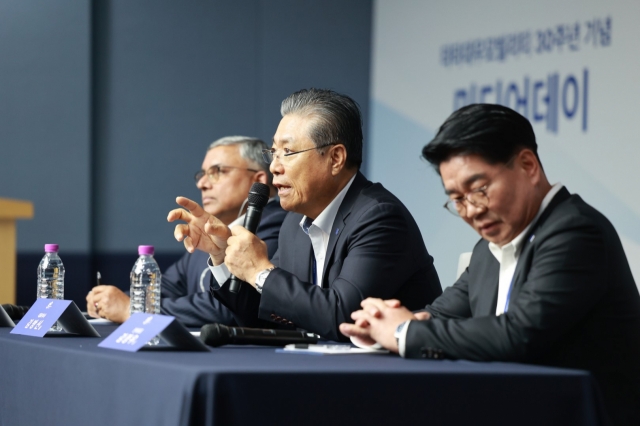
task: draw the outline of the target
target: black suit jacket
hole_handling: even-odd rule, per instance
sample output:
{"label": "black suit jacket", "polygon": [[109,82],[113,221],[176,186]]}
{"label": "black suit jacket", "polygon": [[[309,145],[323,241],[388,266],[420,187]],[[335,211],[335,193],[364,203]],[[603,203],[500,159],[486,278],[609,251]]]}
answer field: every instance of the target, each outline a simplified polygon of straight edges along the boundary
{"label": "black suit jacket", "polygon": [[338,327],[341,322],[352,322],[350,314],[360,308],[360,302],[367,297],[397,298],[406,306],[417,309],[440,295],[442,291],[432,258],[427,252],[419,230],[412,216],[399,200],[379,184],[374,184],[358,173],[346,194],[334,221],[325,259],[322,286],[312,284],[312,246],[309,236],[302,231],[299,224],[303,216],[295,213],[288,213],[280,231],[278,252],[271,260],[278,268],[270,273],[264,284],[262,296],[251,286],[244,284],[237,294],[230,293],[227,286],[211,286],[216,298],[232,310],[239,324],[251,327],[273,327],[277,325],[302,328],[332,340],[345,340]]}
{"label": "black suit jacket", "polygon": [[[161,314],[175,316],[179,321],[188,326],[197,327],[210,323],[220,323],[228,325],[236,325],[231,312],[212,297],[209,291],[210,282],[213,278],[210,270],[207,265],[208,254],[197,250],[192,254],[187,253],[177,262],[169,267],[162,276],[161,293]],[[269,255],[273,256],[277,250],[279,231],[287,212],[282,209],[278,201],[274,200],[268,203],[264,208],[259,226],[256,233],[267,245]]]}
{"label": "black suit jacket", "polygon": [[429,321],[412,321],[407,331],[405,357],[447,357],[486,361],[516,361],[590,370],[600,383],[610,414],[618,424],[627,424],[627,419],[639,419],[636,406],[640,405],[640,297],[619,238],[611,223],[602,214],[562,187],[529,232],[516,266],[508,311],[501,316],[495,316],[499,274],[499,263],[489,250],[487,241],[482,240],[475,246],[469,266],[456,283],[425,309],[434,317]]}

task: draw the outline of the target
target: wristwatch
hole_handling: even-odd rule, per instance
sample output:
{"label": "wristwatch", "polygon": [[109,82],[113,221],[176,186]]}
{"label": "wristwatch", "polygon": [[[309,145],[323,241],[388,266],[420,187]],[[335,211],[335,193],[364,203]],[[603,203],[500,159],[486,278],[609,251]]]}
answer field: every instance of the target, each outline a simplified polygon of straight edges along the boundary
{"label": "wristwatch", "polygon": [[405,328],[409,322],[411,320],[407,320],[407,321],[400,323],[397,327],[395,331],[394,336],[396,338],[396,342],[399,348],[400,344],[400,341],[399,343],[400,338],[402,335]]}
{"label": "wristwatch", "polygon": [[256,289],[258,293],[262,294],[263,286],[265,281],[269,274],[276,267],[273,267],[266,269],[258,273],[255,284],[256,284]]}

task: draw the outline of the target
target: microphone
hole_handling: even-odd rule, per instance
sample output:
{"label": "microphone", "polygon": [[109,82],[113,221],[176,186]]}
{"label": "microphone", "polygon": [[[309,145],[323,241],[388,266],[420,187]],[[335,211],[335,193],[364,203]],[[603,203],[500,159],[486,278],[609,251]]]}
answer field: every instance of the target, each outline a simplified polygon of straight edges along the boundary
{"label": "microphone", "polygon": [[226,344],[249,345],[282,346],[289,344],[303,343],[314,344],[318,342],[320,336],[302,331],[265,329],[234,327],[230,327],[217,323],[202,325],[200,338],[205,344],[215,347],[221,346]]}
{"label": "microphone", "polygon": [[31,308],[27,306],[21,306],[10,304],[2,304],[2,307],[12,320],[18,320],[22,319],[27,312]]}
{"label": "microphone", "polygon": [[[261,219],[262,211],[268,202],[270,189],[266,184],[255,182],[251,187],[248,196],[248,206],[243,225],[245,229],[254,234],[255,234]],[[232,274],[230,278],[231,280],[229,290],[232,293],[238,293],[242,281],[237,278]]]}

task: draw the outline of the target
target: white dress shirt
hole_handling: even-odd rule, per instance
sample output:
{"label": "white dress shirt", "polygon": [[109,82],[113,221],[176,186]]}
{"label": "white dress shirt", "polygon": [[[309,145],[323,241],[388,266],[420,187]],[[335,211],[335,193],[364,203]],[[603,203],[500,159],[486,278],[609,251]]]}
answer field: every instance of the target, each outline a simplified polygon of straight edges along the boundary
{"label": "white dress shirt", "polygon": [[301,229],[310,237],[316,262],[316,278],[315,283],[320,286],[322,285],[322,278],[324,270],[324,264],[332,227],[339,208],[343,200],[355,177],[355,174],[341,191],[310,225],[306,231],[305,223],[309,220],[306,215],[301,219],[300,224]]}

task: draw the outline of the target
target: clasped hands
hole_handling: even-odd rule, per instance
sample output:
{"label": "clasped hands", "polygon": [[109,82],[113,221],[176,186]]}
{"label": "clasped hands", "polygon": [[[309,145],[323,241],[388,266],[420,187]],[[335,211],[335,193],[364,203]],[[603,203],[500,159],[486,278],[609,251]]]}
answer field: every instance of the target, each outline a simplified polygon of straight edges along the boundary
{"label": "clasped hands", "polygon": [[355,324],[343,323],[340,326],[341,333],[353,339],[360,344],[364,346],[371,346],[377,342],[388,350],[398,353],[399,351],[395,335],[395,331],[398,325],[408,320],[427,320],[431,318],[429,312],[419,312],[413,313],[401,305],[400,301],[395,299],[385,300],[374,298],[367,298],[361,302],[362,309],[352,313],[351,317],[355,322]]}
{"label": "clasped hands", "polygon": [[191,254],[197,249],[208,253],[214,266],[224,263],[232,274],[255,287],[255,280],[258,273],[273,266],[269,260],[266,244],[253,234],[241,226],[235,226],[231,229],[216,217],[208,213],[196,202],[184,197],[177,197],[175,202],[182,207],[170,211],[167,218],[168,222],[183,220],[186,224],[176,224],[174,231],[174,236],[177,241],[182,241],[187,251]]}

